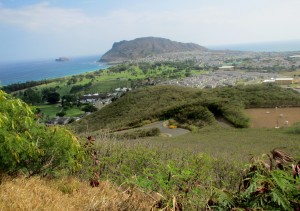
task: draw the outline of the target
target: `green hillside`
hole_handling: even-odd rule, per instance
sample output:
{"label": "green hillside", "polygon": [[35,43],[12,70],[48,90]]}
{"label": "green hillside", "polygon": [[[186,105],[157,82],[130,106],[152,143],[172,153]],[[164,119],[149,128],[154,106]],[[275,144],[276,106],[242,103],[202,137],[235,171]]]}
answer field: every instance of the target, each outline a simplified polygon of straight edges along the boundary
{"label": "green hillside", "polygon": [[114,130],[120,130],[140,126],[151,121],[168,119],[173,118],[180,124],[188,127],[193,126],[200,127],[215,123],[215,117],[221,116],[231,123],[236,127],[248,127],[249,121],[242,110],[246,107],[259,107],[300,106],[300,96],[297,92],[287,89],[283,89],[277,86],[269,85],[252,85],[250,86],[244,86],[230,87],[202,90],[191,88],[172,86],[156,86],[138,89],[126,94],[111,104],[81,120],[73,124],[74,129],[79,132],[90,131],[94,131],[106,128]]}

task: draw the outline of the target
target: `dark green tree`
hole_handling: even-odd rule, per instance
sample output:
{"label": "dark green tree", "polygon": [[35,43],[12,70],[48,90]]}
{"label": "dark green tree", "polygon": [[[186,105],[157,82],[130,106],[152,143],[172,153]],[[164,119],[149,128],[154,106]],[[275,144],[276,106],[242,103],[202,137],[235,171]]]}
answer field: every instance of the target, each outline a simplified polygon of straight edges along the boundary
{"label": "dark green tree", "polygon": [[61,111],[57,113],[56,116],[62,117],[66,115],[66,112],[65,111]]}
{"label": "dark green tree", "polygon": [[56,104],[60,99],[60,94],[56,92],[52,92],[48,94],[47,97],[47,102],[51,104]]}
{"label": "dark green tree", "polygon": [[28,88],[30,89],[25,90],[23,95],[22,98],[26,103],[34,105],[40,103],[42,100],[42,98],[39,92],[32,90],[34,89]]}
{"label": "dark green tree", "polygon": [[68,95],[64,95],[61,99],[62,108],[66,103],[69,105],[73,105],[77,103],[78,99],[79,98],[75,95],[70,94]]}
{"label": "dark green tree", "polygon": [[90,104],[87,105],[82,108],[83,111],[88,112],[93,112],[97,111],[97,109],[94,105]]}

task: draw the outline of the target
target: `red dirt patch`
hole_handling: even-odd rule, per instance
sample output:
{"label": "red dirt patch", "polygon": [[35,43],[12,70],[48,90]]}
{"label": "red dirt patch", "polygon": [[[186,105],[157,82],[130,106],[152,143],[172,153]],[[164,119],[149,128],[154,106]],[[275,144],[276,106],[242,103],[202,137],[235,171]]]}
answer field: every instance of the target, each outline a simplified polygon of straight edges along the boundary
{"label": "red dirt patch", "polygon": [[250,119],[250,127],[253,128],[267,128],[284,127],[288,127],[292,125],[293,123],[298,122],[300,121],[300,107],[296,107],[292,108],[264,108],[246,109],[245,111],[247,115]]}

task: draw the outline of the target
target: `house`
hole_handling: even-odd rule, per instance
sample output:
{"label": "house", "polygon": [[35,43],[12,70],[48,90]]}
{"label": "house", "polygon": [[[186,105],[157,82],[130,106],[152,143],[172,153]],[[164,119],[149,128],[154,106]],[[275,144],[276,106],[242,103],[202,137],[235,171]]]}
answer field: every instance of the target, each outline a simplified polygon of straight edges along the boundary
{"label": "house", "polygon": [[106,94],[96,93],[94,94],[88,94],[84,95],[81,97],[80,98],[80,102],[83,103],[92,103],[98,101],[102,99],[105,99],[107,97]]}

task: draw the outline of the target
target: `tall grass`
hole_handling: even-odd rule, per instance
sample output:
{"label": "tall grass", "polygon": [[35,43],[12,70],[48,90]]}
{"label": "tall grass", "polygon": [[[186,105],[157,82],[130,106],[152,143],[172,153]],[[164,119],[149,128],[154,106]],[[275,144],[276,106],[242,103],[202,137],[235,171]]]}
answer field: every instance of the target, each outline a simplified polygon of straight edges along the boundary
{"label": "tall grass", "polygon": [[92,188],[85,182],[81,182],[77,179],[73,178],[66,178],[58,180],[49,180],[36,177],[28,178],[20,177],[15,179],[7,178],[0,184],[0,210],[12,211],[19,210],[36,211],[40,210],[53,211],[70,210],[68,211],[89,210],[110,210],[114,211],[121,210],[150,210],[159,200],[159,196],[154,194],[148,195],[139,190],[134,188],[125,190],[108,182],[103,181],[98,188]]}

